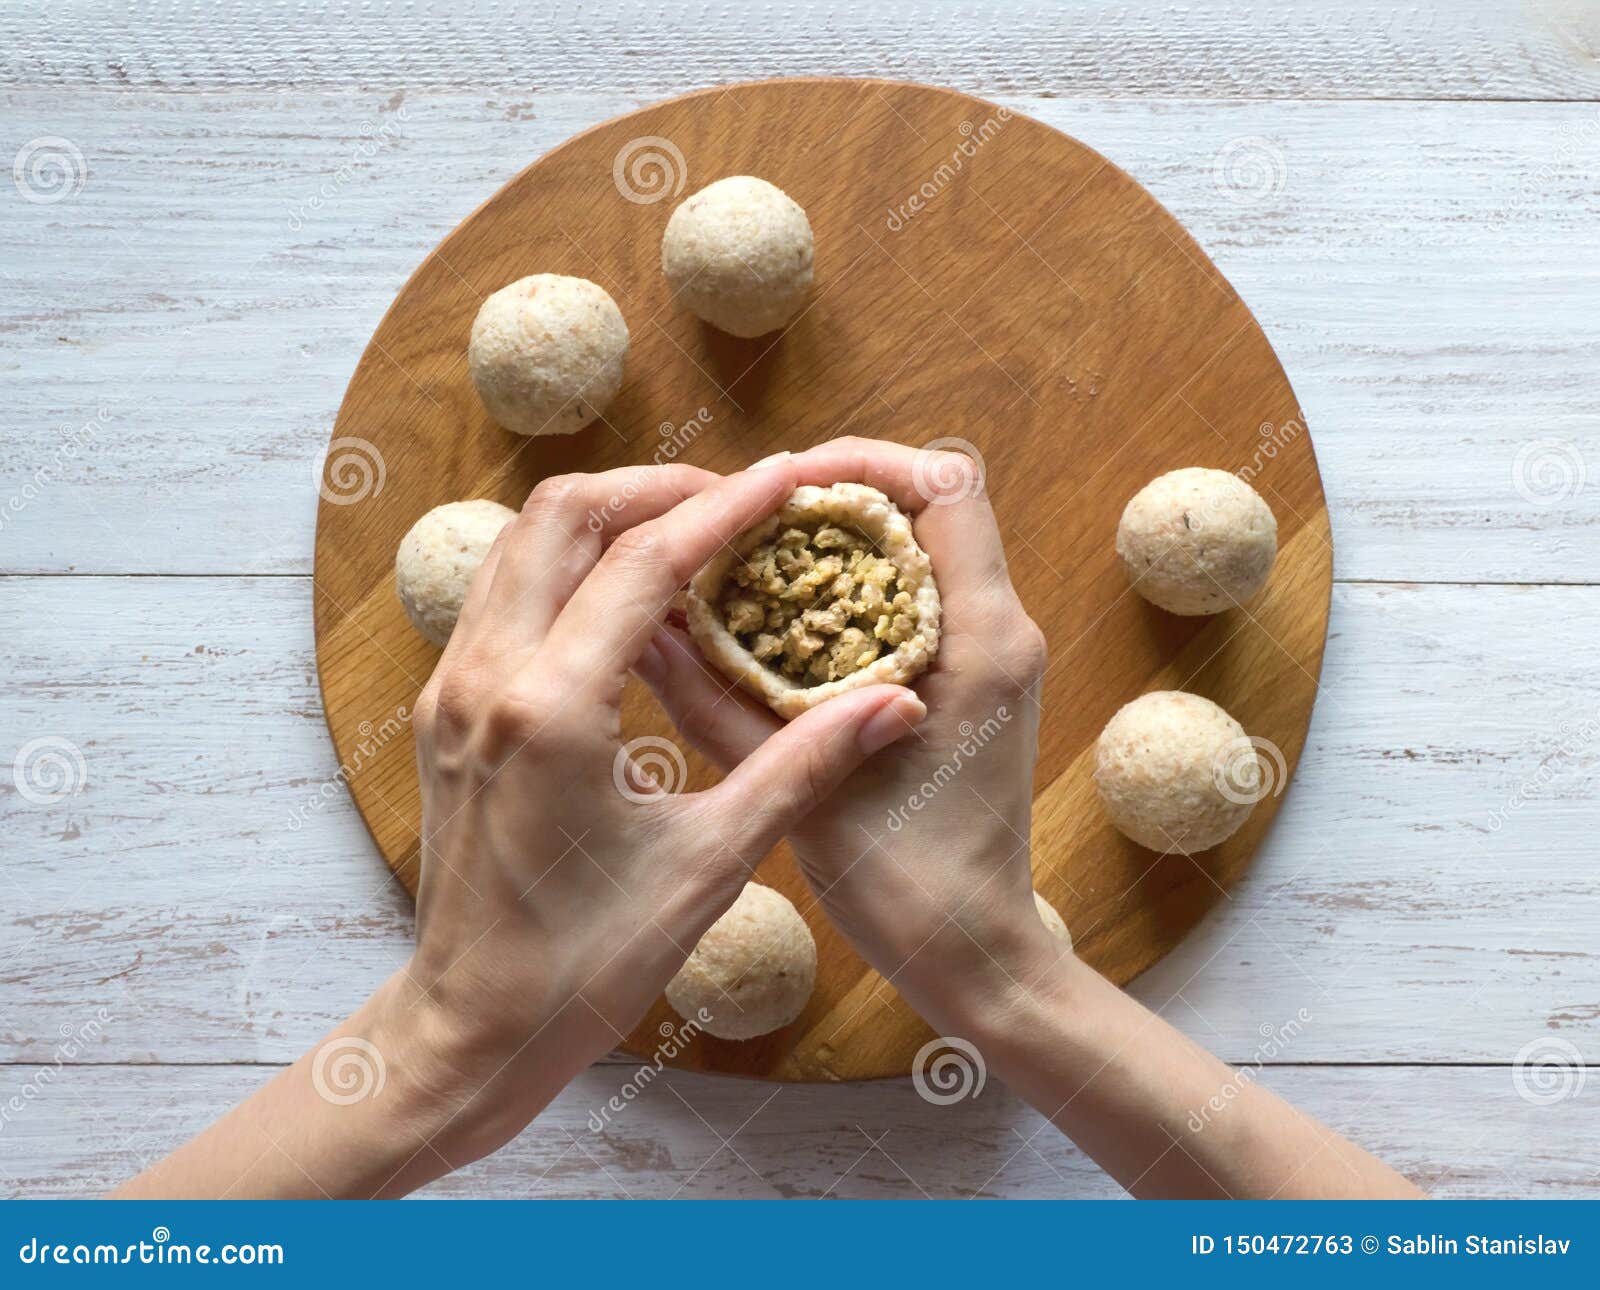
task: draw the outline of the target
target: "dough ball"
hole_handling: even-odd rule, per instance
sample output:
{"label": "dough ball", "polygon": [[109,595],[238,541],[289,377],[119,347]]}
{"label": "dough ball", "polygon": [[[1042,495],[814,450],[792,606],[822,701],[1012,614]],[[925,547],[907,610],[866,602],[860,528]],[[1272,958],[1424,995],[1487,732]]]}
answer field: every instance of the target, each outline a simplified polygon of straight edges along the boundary
{"label": "dough ball", "polygon": [[756,177],[736,176],[717,181],[686,199],[675,209],[667,225],[662,244],[662,267],[678,303],[710,324],[739,337],[756,337],[783,327],[797,315],[812,282],[814,246],[812,230],[803,209],[782,190]]}
{"label": "dough ball", "polygon": [[667,1001],[685,1021],[697,1019],[703,1009],[711,1019],[703,1027],[714,1037],[736,1040],[753,1038],[781,1028],[799,1016],[810,998],[815,980],[817,958],[814,939],[792,903],[775,889],[748,882],[736,901],[703,936],[686,962],[665,988]]}
{"label": "dough ball", "polygon": [[1146,600],[1172,613],[1183,615],[1213,614],[1251,599],[1267,581],[1276,555],[1276,521],[1269,507],[1251,485],[1222,470],[1188,467],[1162,475],[1143,488],[1127,504],[1118,527],[1116,547],[1132,585]]}
{"label": "dough ball", "polygon": [[468,351],[470,375],[489,414],[504,428],[524,436],[574,433],[605,412],[620,388],[630,338],[622,315],[611,295],[594,283],[580,278],[538,273],[519,280],[493,293],[484,301],[473,324]]}
{"label": "dough ball", "polygon": [[1072,938],[1064,920],[1058,911],[1046,901],[1042,894],[1035,890],[1034,897],[1039,916],[1050,933],[1063,941],[1070,950],[1072,946]]}
{"label": "dough ball", "polygon": [[1133,841],[1158,852],[1198,853],[1224,840],[1243,824],[1259,795],[1260,766],[1254,749],[1240,724],[1212,701],[1183,691],[1158,691],[1142,695],[1119,710],[1103,729],[1096,747],[1095,781],[1103,804],[1114,824]]}
{"label": "dough ball", "polygon": [[395,562],[396,589],[409,620],[422,635],[442,648],[450,637],[472,579],[503,526],[517,516],[514,510],[491,500],[471,500],[444,504],[427,512],[406,533],[397,550]]}

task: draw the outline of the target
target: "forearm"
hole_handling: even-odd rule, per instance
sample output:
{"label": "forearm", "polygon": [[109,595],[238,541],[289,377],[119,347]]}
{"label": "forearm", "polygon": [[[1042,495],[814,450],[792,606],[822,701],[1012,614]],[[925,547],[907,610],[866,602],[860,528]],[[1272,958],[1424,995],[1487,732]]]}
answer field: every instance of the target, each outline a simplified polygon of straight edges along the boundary
{"label": "forearm", "polygon": [[493,1150],[514,1130],[515,1116],[531,1116],[555,1095],[569,1074],[553,1067],[544,1080],[518,1062],[515,1074],[524,1081],[515,1091],[499,1087],[512,1074],[503,1056],[477,1052],[448,1031],[449,1019],[403,971],[390,979],[358,1010],[295,1063],[167,1158],[154,1164],[114,1193],[118,1198],[367,1198],[403,1195]]}
{"label": "forearm", "polygon": [[992,1073],[1039,1110],[1132,1193],[1141,1197],[1321,1198],[1335,1197],[1412,1197],[1420,1194],[1413,1185],[1367,1153],[1215,1058],[1071,955],[1045,954],[1014,968],[1002,988],[953,994],[928,991],[933,1024],[976,1042]]}

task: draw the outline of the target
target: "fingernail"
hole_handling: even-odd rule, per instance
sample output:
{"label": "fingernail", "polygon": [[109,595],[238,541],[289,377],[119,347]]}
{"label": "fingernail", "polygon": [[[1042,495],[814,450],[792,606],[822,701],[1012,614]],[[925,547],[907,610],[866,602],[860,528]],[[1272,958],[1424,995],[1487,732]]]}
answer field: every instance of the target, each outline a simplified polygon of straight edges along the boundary
{"label": "fingernail", "polygon": [[768,456],[752,464],[748,469],[758,469],[772,465],[784,459],[788,458],[793,454],[788,450],[784,450]]}
{"label": "fingernail", "polygon": [[863,724],[858,733],[858,742],[864,754],[869,756],[909,733],[926,714],[925,705],[915,696],[909,694],[887,702]]}
{"label": "fingernail", "polygon": [[632,669],[639,678],[652,688],[658,685],[665,679],[668,665],[660,640],[653,636],[634,663]]}

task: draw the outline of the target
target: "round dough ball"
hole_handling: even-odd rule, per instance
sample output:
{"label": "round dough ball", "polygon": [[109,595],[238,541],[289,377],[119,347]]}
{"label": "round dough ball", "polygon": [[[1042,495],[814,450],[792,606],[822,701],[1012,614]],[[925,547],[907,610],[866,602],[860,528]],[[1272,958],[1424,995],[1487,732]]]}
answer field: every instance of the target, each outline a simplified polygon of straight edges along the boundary
{"label": "round dough ball", "polygon": [[398,546],[395,561],[396,589],[409,620],[422,635],[440,647],[448,643],[471,581],[503,526],[517,516],[514,510],[491,500],[471,500],[444,504],[427,512],[411,527]]}
{"label": "round dough ball", "polygon": [[1070,932],[1059,912],[1035,889],[1033,894],[1039,915],[1050,934],[1065,942],[1068,949],[1072,948],[1072,940]]}
{"label": "round dough ball", "polygon": [[468,351],[469,372],[487,411],[503,428],[525,436],[574,433],[605,412],[620,388],[630,336],[618,305],[604,289],[587,279],[538,273],[518,280],[488,296],[473,322]]}
{"label": "round dough ball", "polygon": [[1209,699],[1185,692],[1161,690],[1140,696],[1119,710],[1104,728],[1096,747],[1095,781],[1103,804],[1114,824],[1134,842],[1159,852],[1198,853],[1224,840],[1240,828],[1255,804],[1261,769],[1254,749],[1240,724]]}
{"label": "round dough ball", "polygon": [[1172,613],[1183,615],[1213,614],[1251,599],[1267,581],[1276,555],[1277,525],[1272,511],[1252,486],[1226,471],[1188,467],[1162,475],[1143,488],[1127,504],[1118,527],[1116,547],[1132,585],[1146,600]]}
{"label": "round dough ball", "polygon": [[776,186],[751,176],[736,176],[717,181],[686,199],[673,211],[662,241],[662,268],[680,305],[723,331],[748,339],[784,327],[799,311],[812,282],[814,246],[812,231],[803,208]]}
{"label": "round dough ball", "polygon": [[817,964],[816,946],[809,930],[791,902],[775,889],[748,882],[735,902],[703,936],[686,962],[665,988],[667,1001],[685,1021],[698,1020],[703,1010],[710,1020],[703,1023],[706,1032],[720,1038],[738,1040],[753,1038],[785,1026],[801,1014],[812,994]]}

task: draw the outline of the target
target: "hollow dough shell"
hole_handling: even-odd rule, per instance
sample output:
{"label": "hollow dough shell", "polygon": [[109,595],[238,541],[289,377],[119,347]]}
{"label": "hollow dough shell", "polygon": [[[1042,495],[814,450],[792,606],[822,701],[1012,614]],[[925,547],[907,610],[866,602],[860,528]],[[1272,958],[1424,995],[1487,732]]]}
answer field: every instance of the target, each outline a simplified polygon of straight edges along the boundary
{"label": "hollow dough shell", "polygon": [[[826,487],[807,485],[799,487],[775,514],[742,533],[693,577],[687,592],[685,610],[689,631],[705,658],[744,689],[765,701],[778,715],[788,720],[845,691],[877,684],[908,684],[929,667],[939,644],[941,603],[930,560],[915,540],[910,519],[881,491],[858,483],[837,483]],[[735,562],[783,528],[817,521],[854,528],[873,541],[880,554],[897,565],[902,586],[913,596],[915,630],[909,640],[850,676],[815,686],[803,686],[774,672],[755,658],[728,629],[717,610],[718,595]]]}

